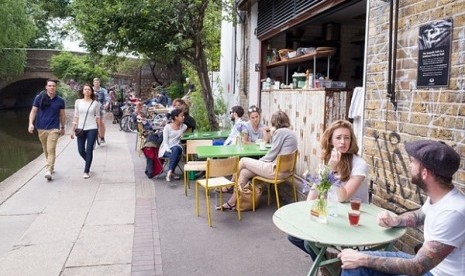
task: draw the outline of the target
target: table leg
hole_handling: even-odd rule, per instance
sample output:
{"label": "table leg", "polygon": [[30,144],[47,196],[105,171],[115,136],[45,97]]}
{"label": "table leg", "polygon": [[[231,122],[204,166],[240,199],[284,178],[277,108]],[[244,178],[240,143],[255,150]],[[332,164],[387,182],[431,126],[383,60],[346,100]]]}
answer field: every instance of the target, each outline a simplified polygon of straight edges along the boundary
{"label": "table leg", "polygon": [[325,254],[327,247],[327,246],[318,247],[314,244],[316,243],[309,242],[306,242],[306,243],[316,255],[317,255],[307,276],[311,276],[316,275],[320,266],[320,263],[325,260]]}

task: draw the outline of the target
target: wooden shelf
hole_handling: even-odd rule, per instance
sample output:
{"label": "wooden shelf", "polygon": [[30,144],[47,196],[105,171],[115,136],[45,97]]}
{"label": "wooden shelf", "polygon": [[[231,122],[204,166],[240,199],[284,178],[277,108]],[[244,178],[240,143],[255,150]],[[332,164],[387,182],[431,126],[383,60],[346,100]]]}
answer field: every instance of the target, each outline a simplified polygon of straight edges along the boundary
{"label": "wooden shelf", "polygon": [[297,63],[314,59],[319,58],[332,56],[335,52],[334,50],[329,50],[331,51],[318,51],[315,53],[311,53],[299,56],[285,60],[276,62],[269,64],[267,64],[267,68],[271,68],[275,67],[280,66]]}

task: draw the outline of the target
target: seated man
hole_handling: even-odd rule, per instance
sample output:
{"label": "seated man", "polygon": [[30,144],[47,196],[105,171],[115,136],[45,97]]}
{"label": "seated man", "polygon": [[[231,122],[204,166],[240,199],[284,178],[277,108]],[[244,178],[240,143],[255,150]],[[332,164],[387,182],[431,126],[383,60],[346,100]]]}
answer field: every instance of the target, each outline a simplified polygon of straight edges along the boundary
{"label": "seated man", "polygon": [[233,106],[230,112],[231,119],[234,123],[234,124],[231,129],[231,131],[227,139],[225,140],[224,145],[226,145],[235,144],[238,137],[240,137],[243,128],[245,128],[244,124],[245,124],[243,120],[242,121],[242,117],[244,114],[244,109],[240,106]]}
{"label": "seated man", "polygon": [[442,142],[427,140],[406,143],[405,148],[410,157],[410,169],[412,176],[411,182],[427,193],[428,197],[421,209],[403,214],[397,217],[391,217],[387,211],[378,215],[378,224],[383,227],[411,227],[424,226],[424,244],[414,256],[403,252],[361,252],[350,249],[343,250],[337,257],[341,259],[343,271],[342,275],[421,275],[452,276],[465,275],[465,195],[452,184],[452,178],[460,165],[461,156],[449,146]]}

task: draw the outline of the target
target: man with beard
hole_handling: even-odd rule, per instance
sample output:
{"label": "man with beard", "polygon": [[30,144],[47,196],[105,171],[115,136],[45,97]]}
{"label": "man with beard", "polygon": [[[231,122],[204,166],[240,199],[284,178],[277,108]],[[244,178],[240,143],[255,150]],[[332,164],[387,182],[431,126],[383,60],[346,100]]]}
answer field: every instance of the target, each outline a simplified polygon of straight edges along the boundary
{"label": "man with beard", "polygon": [[224,145],[228,145],[236,143],[237,137],[241,138],[240,136],[243,129],[245,129],[244,122],[241,117],[244,115],[244,109],[240,106],[233,106],[231,109],[230,113],[231,119],[234,123],[231,129],[231,131],[227,139],[225,140]]}
{"label": "man with beard", "polygon": [[418,210],[395,217],[390,216],[388,212],[381,213],[378,217],[378,224],[383,227],[424,227],[424,243],[415,256],[402,252],[361,252],[350,249],[343,250],[337,257],[341,259],[343,271],[341,275],[434,275],[438,276],[459,275],[465,275],[465,195],[452,184],[452,178],[460,165],[460,155],[449,146],[442,142],[427,140],[406,143],[405,148],[410,157],[410,169],[412,176],[412,183],[425,191],[428,196],[423,206]]}

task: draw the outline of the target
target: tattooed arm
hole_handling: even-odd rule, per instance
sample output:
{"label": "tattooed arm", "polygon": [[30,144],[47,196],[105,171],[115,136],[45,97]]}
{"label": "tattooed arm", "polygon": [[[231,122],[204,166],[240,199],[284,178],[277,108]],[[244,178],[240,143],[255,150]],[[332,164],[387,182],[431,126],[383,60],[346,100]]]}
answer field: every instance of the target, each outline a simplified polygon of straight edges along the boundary
{"label": "tattooed arm", "polygon": [[431,241],[424,244],[414,258],[409,259],[390,257],[383,257],[368,255],[361,252],[350,249],[346,249],[339,253],[338,258],[341,259],[343,269],[353,269],[359,267],[366,267],[381,272],[396,274],[418,275],[422,275],[429,271],[437,265],[449,255],[453,251],[455,247],[447,245],[435,241]]}
{"label": "tattooed arm", "polygon": [[425,218],[425,214],[419,208],[418,210],[405,213],[399,216],[393,218],[386,210],[378,215],[378,224],[383,227],[417,227],[423,225]]}

